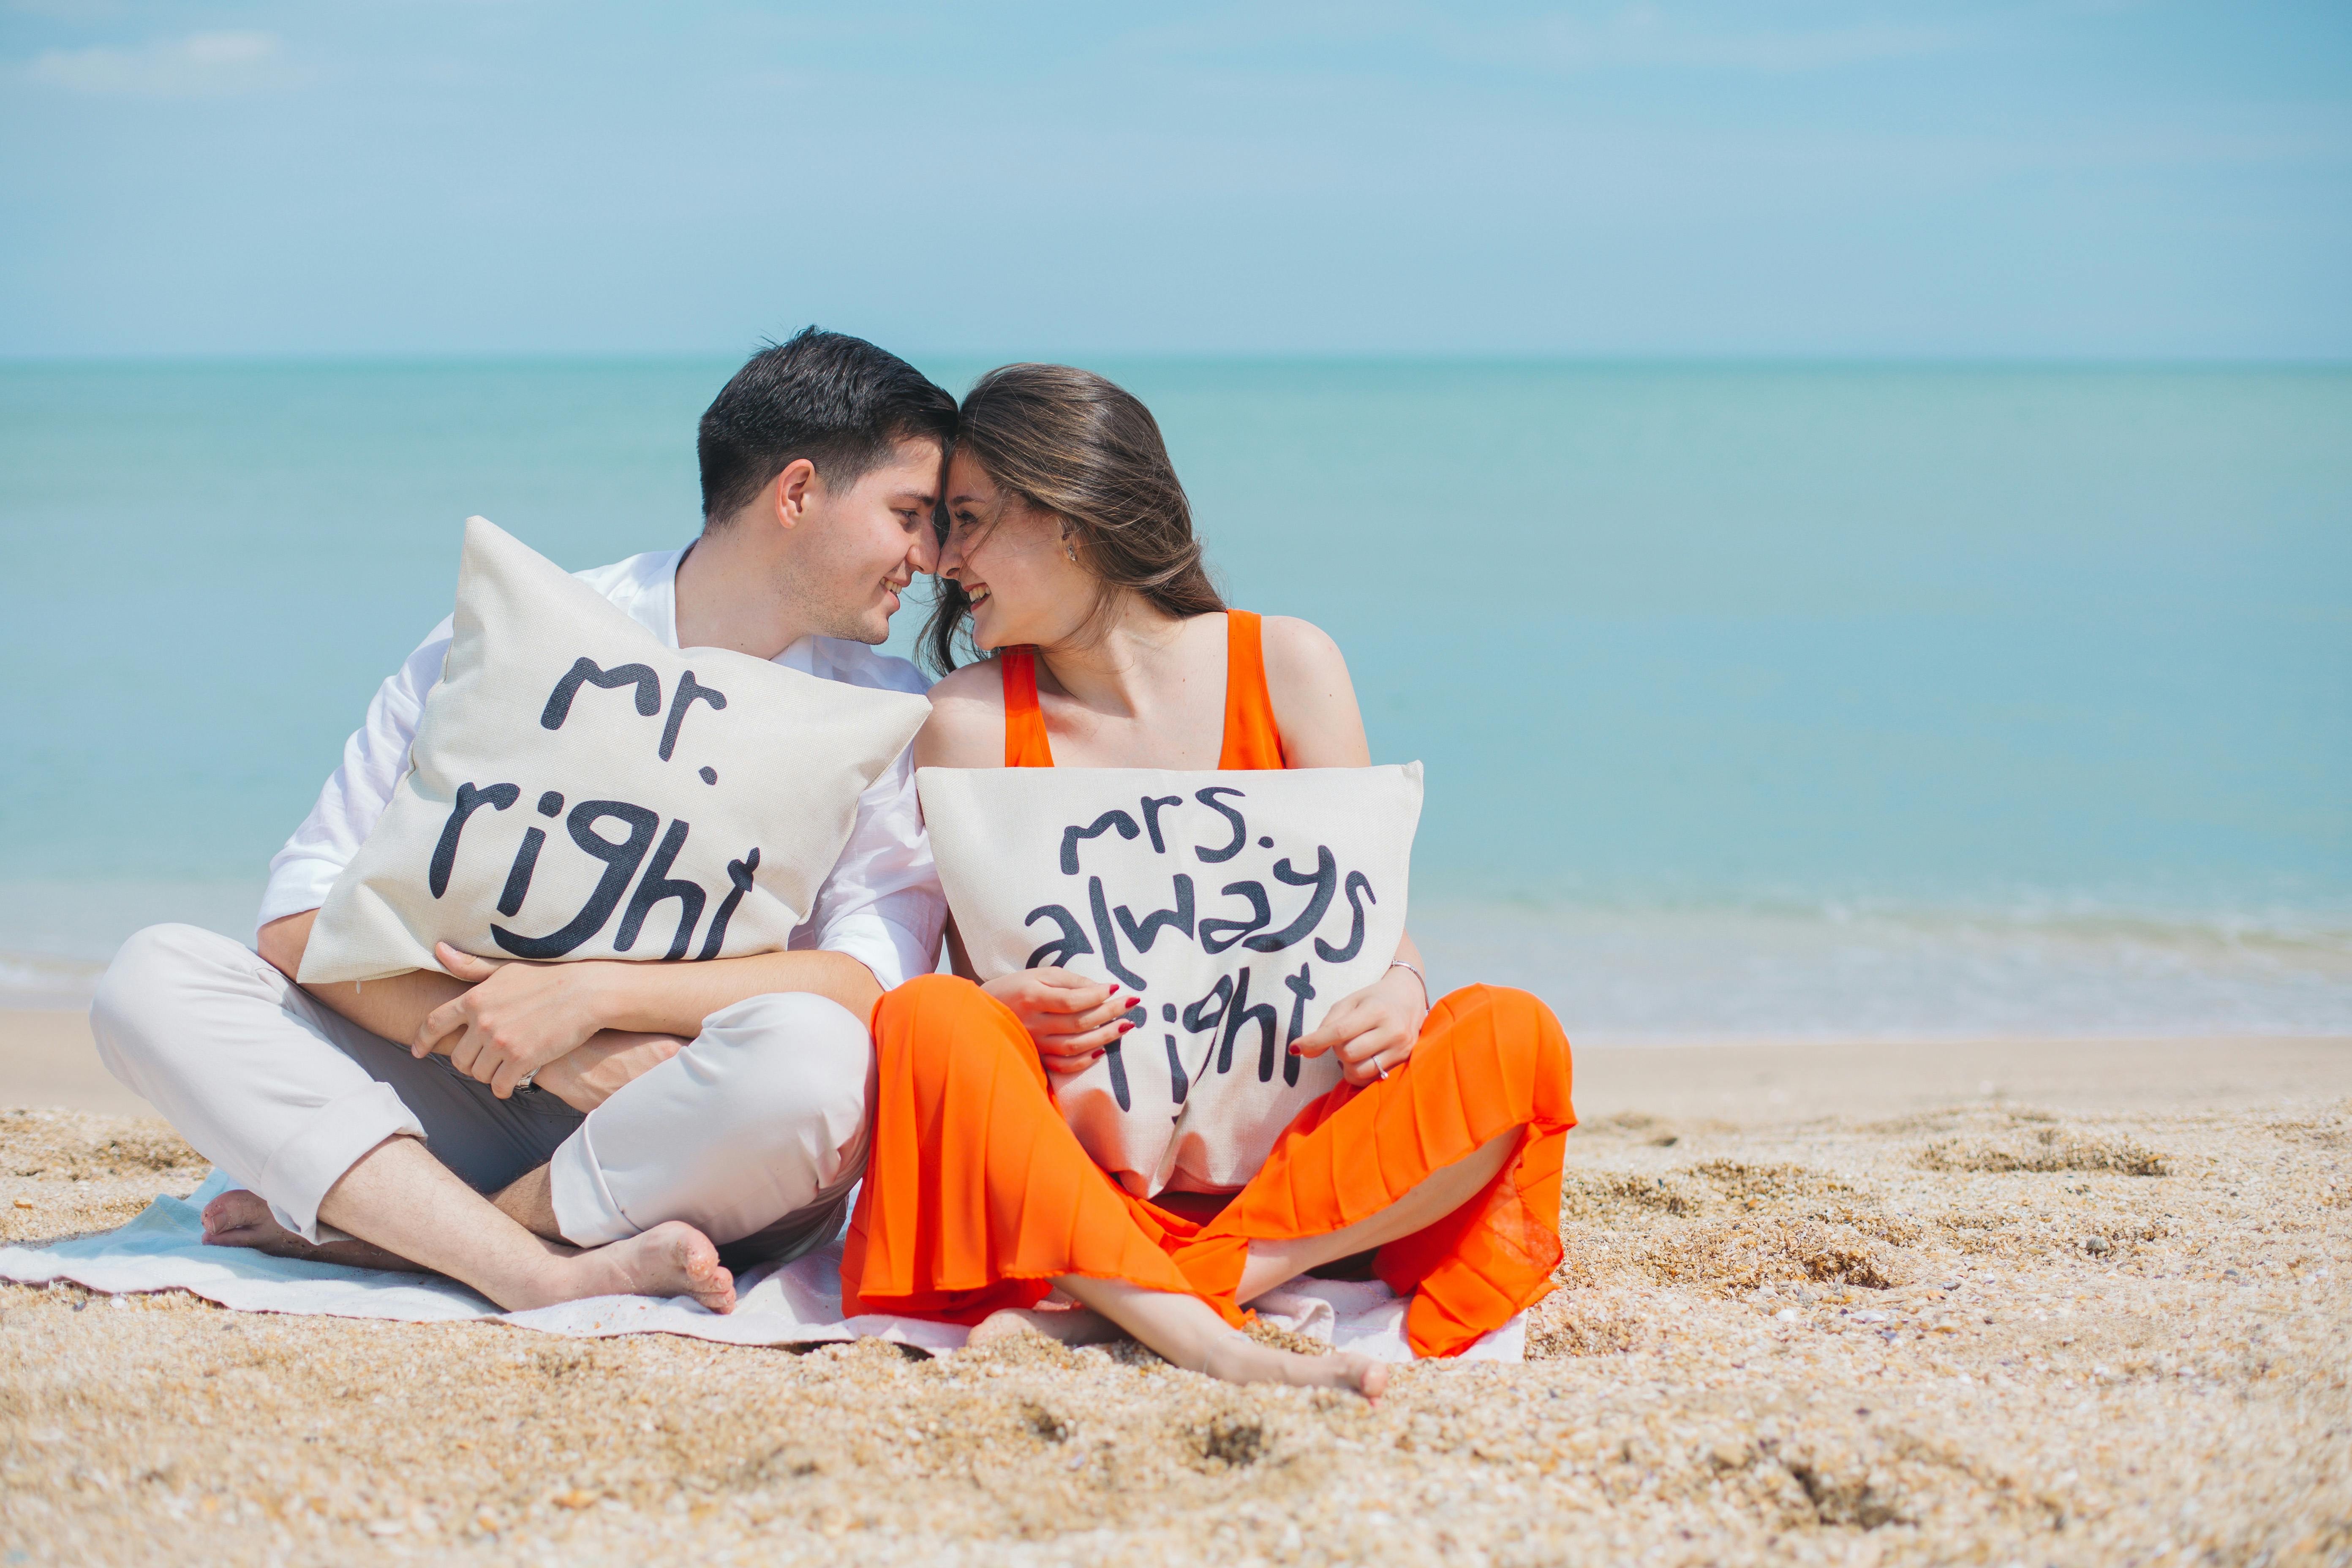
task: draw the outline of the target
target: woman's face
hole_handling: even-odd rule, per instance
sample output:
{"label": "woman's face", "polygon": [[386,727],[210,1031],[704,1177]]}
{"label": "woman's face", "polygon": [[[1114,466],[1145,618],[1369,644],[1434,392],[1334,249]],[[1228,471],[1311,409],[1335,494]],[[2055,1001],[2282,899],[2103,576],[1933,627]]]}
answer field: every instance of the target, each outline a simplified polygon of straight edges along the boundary
{"label": "woman's face", "polygon": [[1001,490],[975,459],[959,450],[950,462],[948,488],[948,535],[940,552],[938,575],[959,584],[971,597],[974,644],[982,650],[1025,645],[1058,646],[1071,639],[1086,623],[1096,602],[1097,584],[1092,574],[1072,558],[1074,541],[1066,542],[1059,519],[1029,504],[1024,496]]}

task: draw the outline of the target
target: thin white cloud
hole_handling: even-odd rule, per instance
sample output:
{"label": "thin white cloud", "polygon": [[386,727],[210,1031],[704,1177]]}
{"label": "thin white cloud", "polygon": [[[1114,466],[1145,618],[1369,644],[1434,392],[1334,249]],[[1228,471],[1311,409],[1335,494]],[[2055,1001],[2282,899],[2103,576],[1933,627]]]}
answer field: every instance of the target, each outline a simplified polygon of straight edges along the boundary
{"label": "thin white cloud", "polygon": [[134,49],[102,47],[44,50],[24,68],[33,80],[68,91],[91,95],[157,98],[198,98],[231,96],[288,85],[298,78],[278,35],[258,31],[226,31],[196,34],[175,39],[158,39]]}

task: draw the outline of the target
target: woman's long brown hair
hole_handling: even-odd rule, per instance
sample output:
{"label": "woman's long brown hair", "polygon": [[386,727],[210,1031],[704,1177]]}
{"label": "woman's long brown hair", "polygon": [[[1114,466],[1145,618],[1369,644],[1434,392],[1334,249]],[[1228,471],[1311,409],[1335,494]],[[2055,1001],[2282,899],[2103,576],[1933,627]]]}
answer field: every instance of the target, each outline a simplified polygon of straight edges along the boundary
{"label": "woman's long brown hair", "polygon": [[[1097,614],[1123,590],[1138,594],[1167,615],[1181,617],[1223,610],[1226,605],[1207,574],[1185,495],[1156,421],[1140,400],[1101,375],[1067,366],[1020,363],[998,368],[980,379],[961,405],[956,440],[1000,488],[1062,521],[1083,564],[1098,579]],[[959,646],[968,652],[970,600],[961,584],[939,578],[931,611],[919,639],[925,659],[941,675],[954,668]]]}

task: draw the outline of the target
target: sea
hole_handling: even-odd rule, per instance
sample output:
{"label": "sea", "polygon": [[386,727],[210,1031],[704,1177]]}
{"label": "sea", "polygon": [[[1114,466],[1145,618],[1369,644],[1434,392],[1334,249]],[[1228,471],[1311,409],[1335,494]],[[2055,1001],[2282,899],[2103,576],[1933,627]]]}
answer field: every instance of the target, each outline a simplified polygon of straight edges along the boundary
{"label": "sea", "polygon": [[[2352,1034],[2352,370],[2325,367],[1162,360],[1088,360],[1145,399],[1162,423],[1216,572],[1235,604],[1319,623],[1347,653],[1378,760],[1423,762],[1428,800],[1414,848],[1412,920],[1441,988],[1481,979],[1538,991],[1584,1043]],[[463,518],[478,511],[570,568],[688,542],[698,529],[695,420],[732,369],[727,359],[10,363],[0,376],[0,1006],[75,1006],[130,931],[175,919],[247,937],[266,861],[309,805],[377,683],[449,608]],[[960,393],[986,362],[918,359]],[[910,647],[920,603],[902,613],[894,645]]]}

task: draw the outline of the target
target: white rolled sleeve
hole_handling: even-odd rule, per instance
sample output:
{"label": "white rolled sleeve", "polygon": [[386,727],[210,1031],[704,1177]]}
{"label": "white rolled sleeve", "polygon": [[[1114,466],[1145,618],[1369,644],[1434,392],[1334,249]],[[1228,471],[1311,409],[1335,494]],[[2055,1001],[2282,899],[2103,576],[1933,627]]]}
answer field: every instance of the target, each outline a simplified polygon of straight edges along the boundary
{"label": "white rolled sleeve", "polygon": [[865,963],[886,991],[935,967],[945,919],[945,901],[919,813],[909,752],[903,752],[861,795],[850,837],[817,896],[808,921],[793,933],[790,946],[840,952]]}
{"label": "white rolled sleeve", "polygon": [[362,726],[347,739],[341,765],[327,781],[310,814],[272,859],[257,921],[257,927],[320,907],[334,883],[382,816],[409,767],[410,750],[426,695],[439,679],[454,628],[446,617],[376,691]]}

